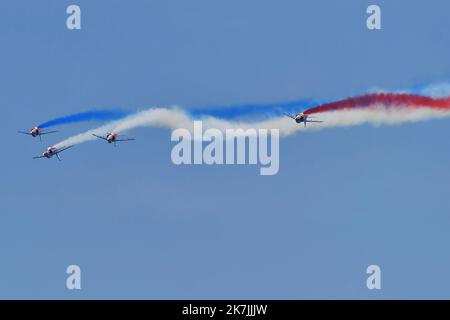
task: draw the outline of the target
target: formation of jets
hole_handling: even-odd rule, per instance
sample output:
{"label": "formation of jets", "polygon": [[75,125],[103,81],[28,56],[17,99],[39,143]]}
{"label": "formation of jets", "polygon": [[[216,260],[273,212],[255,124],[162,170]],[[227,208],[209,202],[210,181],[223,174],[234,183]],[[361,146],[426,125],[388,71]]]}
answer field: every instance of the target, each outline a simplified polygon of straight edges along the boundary
{"label": "formation of jets", "polygon": [[[49,159],[55,156],[60,162],[61,160],[60,153],[68,149],[73,147],[73,145],[60,148],[58,148],[55,146],[51,146],[46,149],[41,155],[33,157],[32,159],[38,159],[45,158]],[[110,143],[114,143],[115,147],[117,142],[130,141],[136,140],[132,138],[128,138],[118,134],[119,133],[110,132],[104,136],[99,136],[94,134],[95,137],[102,139]],[[42,141],[41,135],[44,135],[54,133],[58,131],[51,131],[37,127],[35,127],[27,131],[18,131],[18,133],[24,134],[28,135],[32,137],[38,137]]]}
{"label": "formation of jets", "polygon": [[[114,132],[110,132],[103,136],[94,134],[92,135],[98,138],[104,140],[110,144],[113,143],[115,147],[117,142],[132,141],[136,139],[126,137]],[[33,157],[33,159],[47,158],[48,160],[54,156],[60,161],[61,161],[59,154],[64,151],[74,146],[70,146],[59,148],[55,146],[51,146],[46,149],[40,156]],[[321,123],[324,121],[313,120],[309,120],[310,116],[304,113],[300,113],[293,115],[285,113],[285,115],[293,119],[296,123],[301,124],[302,122],[306,128],[307,123]],[[42,142],[42,135],[50,134],[58,131],[51,131],[37,127],[33,127],[30,131],[18,131],[19,133],[29,135],[33,137],[38,137]]]}

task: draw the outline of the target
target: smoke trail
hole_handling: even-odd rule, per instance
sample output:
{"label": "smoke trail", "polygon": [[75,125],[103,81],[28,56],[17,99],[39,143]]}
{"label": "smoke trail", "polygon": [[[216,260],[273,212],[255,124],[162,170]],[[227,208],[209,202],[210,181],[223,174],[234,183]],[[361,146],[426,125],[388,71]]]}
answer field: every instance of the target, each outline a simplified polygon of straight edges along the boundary
{"label": "smoke trail", "polygon": [[213,107],[201,107],[189,108],[187,111],[191,117],[196,118],[207,116],[224,119],[262,119],[286,113],[294,114],[311,107],[318,105],[319,101],[309,100],[304,100],[278,103],[264,104],[247,104]]}
{"label": "smoke trail", "polygon": [[107,132],[112,130],[117,123],[117,121],[115,121],[94,129],[89,130],[83,133],[76,135],[65,140],[55,145],[58,149],[64,146],[69,146],[79,144],[87,141],[96,139],[93,135],[93,134],[100,135],[104,135],[106,131]]}
{"label": "smoke trail", "polygon": [[74,145],[97,139],[93,134],[98,135],[105,135],[110,132],[122,133],[127,130],[143,126],[150,126],[152,125],[162,127],[173,128],[176,123],[187,125],[189,126],[191,120],[185,113],[177,109],[152,108],[147,110],[138,112],[128,116],[123,119],[112,122],[98,128],[89,130],[85,132],[69,138],[55,145],[58,149],[64,146]]}
{"label": "smoke trail", "polygon": [[[186,128],[192,132],[194,120],[203,120],[203,129],[216,128],[223,131],[227,129],[279,129],[281,137],[290,135],[300,131],[318,130],[326,128],[370,124],[377,126],[384,124],[398,124],[408,122],[415,122],[450,117],[450,82],[436,85],[427,86],[412,90],[403,90],[396,93],[388,93],[383,90],[371,90],[371,94],[323,104],[318,104],[311,100],[305,100],[275,104],[250,104],[227,107],[194,108],[185,110],[178,107],[168,108],[152,108],[132,114],[103,126],[80,134],[65,140],[55,145],[59,147],[77,144],[97,139],[91,134],[104,135],[109,132],[123,133],[134,128],[146,126],[157,126],[171,129]],[[308,115],[320,112],[320,119],[324,123],[309,123],[307,127],[298,124],[281,113],[286,112],[294,114],[300,112],[306,108],[310,108],[303,112]]]}
{"label": "smoke trail", "polygon": [[410,109],[417,108],[428,108],[438,110],[446,111],[450,110],[450,97],[442,98],[435,98],[411,94],[401,94],[379,93],[377,94],[372,94],[356,97],[346,99],[317,106],[309,109],[304,112],[304,114],[309,115],[317,113],[321,113],[335,111],[356,109],[373,108],[381,105],[384,108],[406,108]]}
{"label": "smoke trail", "polygon": [[[233,120],[237,119],[244,120],[265,120],[284,114],[282,113],[296,114],[316,106],[324,104],[331,101],[321,101],[308,99],[294,101],[277,103],[263,104],[241,104],[225,106],[196,107],[187,109],[187,113],[194,118],[199,118],[207,116],[223,119]],[[368,92],[374,94],[379,94],[383,93],[388,94],[407,94],[428,96],[434,98],[450,97],[450,81],[436,84],[423,86],[417,86],[412,89],[404,89],[393,92],[386,89],[374,88]]]}
{"label": "smoke trail", "polygon": [[[440,101],[423,99],[424,105],[414,104],[413,108],[402,105],[388,104],[383,104],[378,101],[372,104],[373,108],[367,108],[367,97],[361,100],[361,108],[357,108],[357,104],[348,104],[354,108],[330,109],[324,109],[320,116],[323,123],[309,123],[307,127],[297,124],[291,119],[284,116],[279,116],[260,121],[245,121],[220,119],[215,117],[207,116],[201,118],[204,130],[215,128],[225,132],[226,129],[280,129],[280,137],[285,137],[300,131],[305,131],[336,127],[352,126],[366,124],[378,125],[387,124],[397,124],[409,122],[415,122],[450,117],[450,108],[448,104],[448,98],[443,100],[447,101],[447,105],[443,106]],[[154,126],[172,129],[183,128],[193,131],[193,120],[197,120],[179,108],[168,109],[164,108],[151,108],[98,128],[86,132],[70,138],[57,144],[56,148],[77,144],[96,139],[92,134],[103,135],[109,132],[123,133],[134,128],[149,126]],[[398,101],[404,101],[403,97]],[[339,101],[338,106],[343,105]],[[323,110],[314,108],[313,110]]]}
{"label": "smoke trail", "polygon": [[90,111],[79,113],[57,118],[43,123],[37,126],[41,129],[69,123],[89,121],[94,120],[107,121],[116,120],[124,117],[128,114],[126,112],[118,110],[100,110],[96,111]]}

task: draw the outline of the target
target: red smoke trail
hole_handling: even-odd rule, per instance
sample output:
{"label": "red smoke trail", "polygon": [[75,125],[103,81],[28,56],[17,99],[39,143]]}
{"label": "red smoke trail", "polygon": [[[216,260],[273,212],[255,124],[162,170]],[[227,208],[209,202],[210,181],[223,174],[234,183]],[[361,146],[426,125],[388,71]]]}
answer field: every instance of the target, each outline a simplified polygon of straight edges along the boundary
{"label": "red smoke trail", "polygon": [[386,108],[427,108],[441,110],[445,111],[450,109],[450,97],[442,98],[435,98],[411,94],[377,93],[379,94],[370,94],[362,96],[350,98],[334,102],[323,104],[309,109],[304,112],[304,114],[312,114],[332,111],[368,108],[374,108],[378,106],[382,106]]}

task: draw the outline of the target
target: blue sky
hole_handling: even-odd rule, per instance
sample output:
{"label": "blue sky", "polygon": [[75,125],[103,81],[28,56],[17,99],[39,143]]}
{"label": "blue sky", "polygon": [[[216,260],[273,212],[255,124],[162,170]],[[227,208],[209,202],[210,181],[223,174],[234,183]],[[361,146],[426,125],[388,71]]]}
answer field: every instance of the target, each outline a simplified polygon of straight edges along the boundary
{"label": "blue sky", "polygon": [[[0,5],[1,70],[0,79],[3,125],[0,195],[0,298],[111,298],[188,299],[257,298],[280,299],[319,298],[450,298],[449,256],[450,200],[448,196],[450,152],[450,128],[448,119],[394,126],[338,128],[291,136],[280,142],[280,174],[262,177],[255,166],[174,166],[170,159],[170,130],[146,127],[132,132],[137,141],[114,148],[96,141],[77,146],[63,154],[63,162],[30,160],[47,146],[98,124],[86,123],[61,127],[59,133],[45,138],[43,143],[16,133],[54,117],[92,109],[120,108],[131,111],[152,106],[202,106],[262,103],[308,99],[328,100],[358,94],[375,87],[395,90],[450,80],[449,1],[416,1],[197,1],[102,1],[1,1]],[[366,27],[366,7],[374,2],[382,8],[382,31],[368,31]],[[67,31],[65,8],[74,2],[82,9],[82,31]],[[66,269],[69,264],[78,264],[82,271],[82,291],[66,290]],[[375,263],[382,269],[382,290],[367,290],[365,269]]]}

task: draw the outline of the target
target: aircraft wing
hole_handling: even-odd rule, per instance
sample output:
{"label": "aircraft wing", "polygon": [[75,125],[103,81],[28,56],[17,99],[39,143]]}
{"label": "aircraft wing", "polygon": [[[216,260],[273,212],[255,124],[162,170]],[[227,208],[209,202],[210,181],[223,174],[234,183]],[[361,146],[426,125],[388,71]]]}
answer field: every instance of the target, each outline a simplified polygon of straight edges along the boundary
{"label": "aircraft wing", "polygon": [[22,131],[18,131],[18,133],[30,135],[32,135],[28,132]]}
{"label": "aircraft wing", "polygon": [[31,159],[35,159],[46,158],[44,156],[36,156]]}
{"label": "aircraft wing", "polygon": [[40,135],[43,135],[57,132],[59,131],[47,131],[45,132],[41,132]]}
{"label": "aircraft wing", "polygon": [[295,117],[287,113],[285,113],[283,114],[295,120]]}
{"label": "aircraft wing", "polygon": [[56,153],[60,153],[72,147],[73,147],[73,145],[71,146],[65,147],[61,149],[57,150],[56,149]]}
{"label": "aircraft wing", "polygon": [[96,137],[107,141],[108,140],[104,137],[94,134],[91,134]]}
{"label": "aircraft wing", "polygon": [[305,120],[308,122],[322,123],[325,121],[313,120]]}
{"label": "aircraft wing", "polygon": [[132,138],[128,138],[126,139],[116,139],[115,141],[119,142],[122,141],[133,141],[137,139]]}

